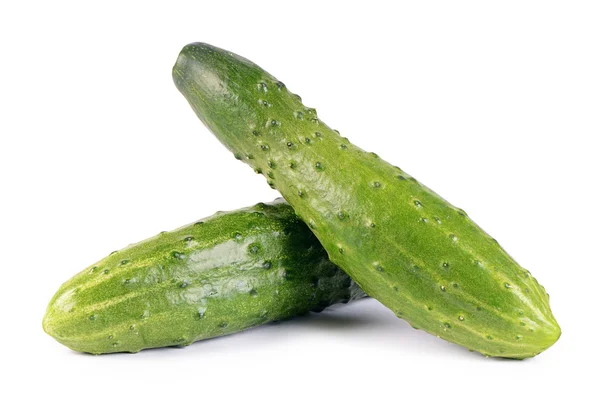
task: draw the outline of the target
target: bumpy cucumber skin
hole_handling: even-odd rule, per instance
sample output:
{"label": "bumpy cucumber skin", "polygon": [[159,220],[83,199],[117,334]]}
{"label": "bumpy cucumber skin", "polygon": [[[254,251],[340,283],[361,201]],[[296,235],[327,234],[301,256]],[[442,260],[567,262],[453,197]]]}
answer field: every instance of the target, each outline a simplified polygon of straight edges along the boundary
{"label": "bumpy cucumber skin", "polygon": [[232,53],[203,43],[194,43],[183,48],[173,69],[174,82],[201,120],[234,155],[264,175],[271,187],[278,189],[299,215],[311,228],[328,252],[330,259],[345,271],[371,296],[377,299],[414,327],[487,355],[514,358],[531,357],[550,347],[560,336],[561,331],[550,310],[548,295],[542,286],[461,210],[453,206],[402,170],[355,146],[321,121],[314,110],[303,105],[299,96],[288,91],[284,84],[250,61]]}
{"label": "bumpy cucumber skin", "polygon": [[364,297],[364,293],[344,272],[327,260],[327,254],[306,225],[299,220],[290,206],[281,199],[269,204],[261,204],[236,211],[221,213],[170,232],[165,232],[112,254],[84,270],[62,285],[49,304],[43,322],[44,330],[62,344],[76,351],[98,354],[117,352],[136,352],[143,349],[177,345],[188,345],[196,341],[229,334],[269,322],[321,310],[330,305]]}

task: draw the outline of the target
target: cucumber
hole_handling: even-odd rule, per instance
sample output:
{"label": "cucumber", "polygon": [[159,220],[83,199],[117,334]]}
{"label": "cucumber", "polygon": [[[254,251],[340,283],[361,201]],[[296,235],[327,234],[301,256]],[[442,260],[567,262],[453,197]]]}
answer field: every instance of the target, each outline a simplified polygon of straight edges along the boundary
{"label": "cucumber", "polygon": [[453,206],[405,172],[378,157],[353,145],[319,119],[315,110],[302,104],[300,97],[289,91],[284,84],[252,62],[233,53],[202,43],[194,43],[183,48],[173,68],[173,81],[201,120],[235,156],[265,176],[270,186],[279,190],[324,246],[331,261],[338,265],[360,285],[367,294],[377,299],[414,327],[489,356],[524,358],[538,354],[556,342],[561,332],[551,312],[547,293],[531,274],[519,265],[463,211]]}
{"label": "cucumber", "polygon": [[76,351],[96,354],[118,352],[137,352],[143,349],[177,345],[188,345],[196,341],[234,333],[272,321],[321,310],[330,305],[364,297],[363,293],[349,277],[327,259],[327,254],[307,226],[296,217],[292,208],[281,199],[269,204],[262,203],[236,211],[220,213],[170,232],[166,232],[113,253],[84,270],[62,285],[49,303],[43,322],[44,330],[62,344]]}

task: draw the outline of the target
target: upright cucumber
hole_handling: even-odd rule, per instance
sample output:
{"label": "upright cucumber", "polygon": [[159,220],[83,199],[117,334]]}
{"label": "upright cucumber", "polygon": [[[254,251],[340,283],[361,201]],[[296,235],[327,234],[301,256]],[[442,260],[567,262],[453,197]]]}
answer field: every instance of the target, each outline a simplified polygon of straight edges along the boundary
{"label": "upright cucumber", "polygon": [[560,329],[551,312],[547,293],[528,271],[519,266],[500,246],[462,211],[447,202],[400,169],[351,144],[319,119],[314,109],[304,106],[299,96],[288,91],[284,84],[252,62],[230,52],[202,43],[194,43],[183,48],[173,69],[174,82],[201,120],[234,155],[264,175],[271,186],[279,190],[301,218],[307,223],[328,252],[329,258],[346,272],[371,296],[376,298],[413,326],[486,355],[519,358],[534,356],[551,346],[560,337]]}
{"label": "upright cucumber", "polygon": [[44,330],[58,341],[73,350],[96,354],[116,352],[136,352],[143,349],[175,345],[188,345],[195,341],[229,334],[272,321],[321,310],[330,305],[362,297],[364,293],[349,277],[327,259],[326,253],[312,233],[296,216],[292,208],[282,200],[269,204],[262,204],[231,212],[221,213],[170,232],[164,232],[154,237],[115,252],[84,270],[62,285],[49,304],[43,322]]}

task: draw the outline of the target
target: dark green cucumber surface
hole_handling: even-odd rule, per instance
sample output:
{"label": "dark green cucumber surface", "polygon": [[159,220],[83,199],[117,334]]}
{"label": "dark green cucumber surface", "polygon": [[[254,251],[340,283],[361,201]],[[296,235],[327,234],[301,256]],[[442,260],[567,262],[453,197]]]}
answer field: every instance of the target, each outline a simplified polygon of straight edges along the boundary
{"label": "dark green cucumber surface", "polygon": [[174,82],[201,120],[235,156],[265,176],[272,187],[278,189],[300,217],[307,223],[326,249],[331,260],[342,268],[371,296],[376,298],[413,326],[486,355],[519,358],[534,356],[552,345],[559,337],[561,331],[551,312],[547,293],[531,274],[515,262],[500,246],[462,211],[447,202],[401,169],[353,145],[319,119],[315,110],[306,106],[276,78],[247,59],[207,44],[195,43],[183,48],[173,69]]}
{"label": "dark green cucumber surface", "polygon": [[84,270],[62,285],[49,304],[43,322],[44,331],[72,350],[97,354],[116,352],[136,352],[143,349],[177,345],[188,345],[195,341],[229,334],[272,321],[321,310],[330,305],[363,297],[364,293],[344,272],[327,260],[326,252],[304,223],[299,220],[290,206],[281,199],[272,203],[221,213],[170,232],[166,232],[113,253]]}

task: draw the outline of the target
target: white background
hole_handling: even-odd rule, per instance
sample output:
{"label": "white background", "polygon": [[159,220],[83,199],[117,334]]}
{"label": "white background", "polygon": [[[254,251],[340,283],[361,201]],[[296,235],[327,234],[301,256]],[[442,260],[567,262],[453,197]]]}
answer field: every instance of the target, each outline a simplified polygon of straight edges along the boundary
{"label": "white background", "polygon": [[[595,1],[483,1],[339,2],[302,2],[176,2],[117,2],[5,1],[0,7],[0,47],[1,299],[2,377],[0,394],[81,396],[186,394],[203,396],[254,395],[536,395],[552,391],[581,396],[597,393],[598,356],[600,165],[597,139],[600,132],[600,7]],[[280,78],[309,105],[317,108],[322,119],[358,145],[399,166],[467,212],[545,286],[564,334],[556,345],[534,359],[522,361],[488,359],[411,328],[373,299],[181,349],[162,349],[135,354],[96,356],[73,353],[42,332],[41,321],[47,302],[64,280],[114,250],[221,210],[229,210],[278,197],[258,174],[238,161],[203,127],[171,81],[171,68],[182,46],[192,41],[204,41],[246,56]]]}

